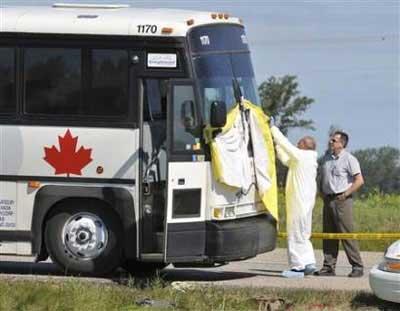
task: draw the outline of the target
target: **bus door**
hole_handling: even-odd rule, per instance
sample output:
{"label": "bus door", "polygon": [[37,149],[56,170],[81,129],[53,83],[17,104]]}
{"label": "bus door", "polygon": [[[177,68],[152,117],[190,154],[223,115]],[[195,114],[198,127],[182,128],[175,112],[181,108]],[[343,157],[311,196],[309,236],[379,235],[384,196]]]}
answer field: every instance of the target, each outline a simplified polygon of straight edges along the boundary
{"label": "bus door", "polygon": [[141,259],[145,261],[158,261],[163,260],[165,231],[165,211],[167,190],[167,105],[168,79],[154,77],[150,78],[146,77],[140,77],[140,82],[142,109],[140,160],[141,196],[140,200],[141,204],[139,225],[140,229],[140,239]]}
{"label": "bus door", "polygon": [[204,261],[206,236],[205,235],[207,167],[204,161],[204,154],[200,139],[202,127],[200,125],[199,110],[196,104],[195,88],[192,80],[171,80],[169,86],[168,103],[167,158],[168,164],[167,187],[165,257],[165,262],[185,262]]}

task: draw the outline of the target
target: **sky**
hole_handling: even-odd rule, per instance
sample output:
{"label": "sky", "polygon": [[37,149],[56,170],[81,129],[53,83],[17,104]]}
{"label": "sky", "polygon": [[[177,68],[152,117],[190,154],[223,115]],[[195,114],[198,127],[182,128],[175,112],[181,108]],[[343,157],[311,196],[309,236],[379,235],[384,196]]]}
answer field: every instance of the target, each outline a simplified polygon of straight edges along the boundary
{"label": "sky", "polygon": [[70,0],[57,1],[39,0],[0,0],[0,5],[48,5],[54,2],[77,3],[110,3],[129,4],[135,7],[163,7],[227,12],[243,19],[252,53],[253,63],[258,85],[272,76],[281,77],[288,74],[297,76],[301,95],[314,98],[315,102],[303,117],[314,120],[316,131],[293,129],[289,132],[289,138],[294,142],[304,135],[311,135],[317,138],[319,152],[322,152],[327,144],[329,127],[333,125],[349,133],[350,137],[349,150],[387,146],[400,147],[400,0],[318,0],[314,1],[288,0],[227,0],[172,0],[167,1],[87,0],[76,1]]}

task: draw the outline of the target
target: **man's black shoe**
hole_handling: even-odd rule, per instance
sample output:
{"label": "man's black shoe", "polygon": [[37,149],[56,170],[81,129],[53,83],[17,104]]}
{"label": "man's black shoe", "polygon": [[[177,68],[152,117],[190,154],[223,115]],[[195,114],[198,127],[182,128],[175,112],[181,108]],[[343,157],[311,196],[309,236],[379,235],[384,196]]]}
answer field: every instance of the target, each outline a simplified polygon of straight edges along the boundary
{"label": "man's black shoe", "polygon": [[357,277],[362,277],[363,275],[363,269],[352,269],[351,273],[348,274],[348,277],[356,278]]}
{"label": "man's black shoe", "polygon": [[334,276],[336,275],[334,270],[330,269],[323,268],[320,270],[315,272],[314,275],[317,276]]}

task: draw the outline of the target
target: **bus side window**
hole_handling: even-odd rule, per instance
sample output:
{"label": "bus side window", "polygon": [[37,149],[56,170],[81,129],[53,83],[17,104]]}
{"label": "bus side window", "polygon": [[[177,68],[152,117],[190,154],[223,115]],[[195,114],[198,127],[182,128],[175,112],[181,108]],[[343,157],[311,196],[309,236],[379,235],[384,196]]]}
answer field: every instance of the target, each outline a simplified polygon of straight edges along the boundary
{"label": "bus side window", "polygon": [[25,51],[25,112],[32,114],[76,115],[81,113],[82,99],[82,87],[81,83],[82,79],[81,50],[77,49],[49,48],[27,48]]}
{"label": "bus side window", "polygon": [[144,119],[145,121],[166,120],[167,96],[167,81],[163,80],[153,79],[145,79],[144,82]]}
{"label": "bus side window", "polygon": [[118,117],[125,117],[129,114],[128,91],[129,71],[128,60],[129,56],[127,50],[104,50],[96,49],[90,50],[90,59],[82,56],[83,49],[77,48],[38,48],[34,47],[25,49],[24,69],[25,73],[25,112],[29,114],[38,114],[66,116]]}
{"label": "bus side window", "polygon": [[[199,141],[199,127],[197,123],[197,112],[195,106],[195,99],[193,86],[185,85],[174,86],[173,97],[173,150],[180,152],[184,151],[187,152],[191,152],[197,148],[197,144]],[[190,111],[189,115],[190,115],[189,120],[183,114],[184,111]],[[185,109],[190,108],[192,109]]]}
{"label": "bus side window", "polygon": [[120,116],[128,113],[128,77],[129,73],[128,58],[128,52],[125,50],[92,50],[92,77],[90,93],[90,114],[96,114]]}
{"label": "bus side window", "polygon": [[16,112],[16,95],[15,72],[15,48],[5,48],[1,47],[0,50],[0,114],[8,114]]}

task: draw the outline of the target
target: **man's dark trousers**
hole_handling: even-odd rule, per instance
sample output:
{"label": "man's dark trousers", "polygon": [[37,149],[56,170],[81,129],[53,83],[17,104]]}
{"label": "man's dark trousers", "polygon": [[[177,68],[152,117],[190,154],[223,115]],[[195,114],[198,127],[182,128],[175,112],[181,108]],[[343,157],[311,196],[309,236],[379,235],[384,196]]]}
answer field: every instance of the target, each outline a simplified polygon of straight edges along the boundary
{"label": "man's dark trousers", "polygon": [[[344,200],[338,200],[336,196],[324,196],[323,223],[323,231],[327,233],[349,233],[353,232],[353,199],[350,197]],[[337,261],[339,246],[339,240],[323,240],[324,264],[324,268],[335,270]],[[352,265],[353,269],[363,269],[363,265],[359,250],[358,242],[355,240],[342,240],[343,247],[347,256],[349,263]]]}

